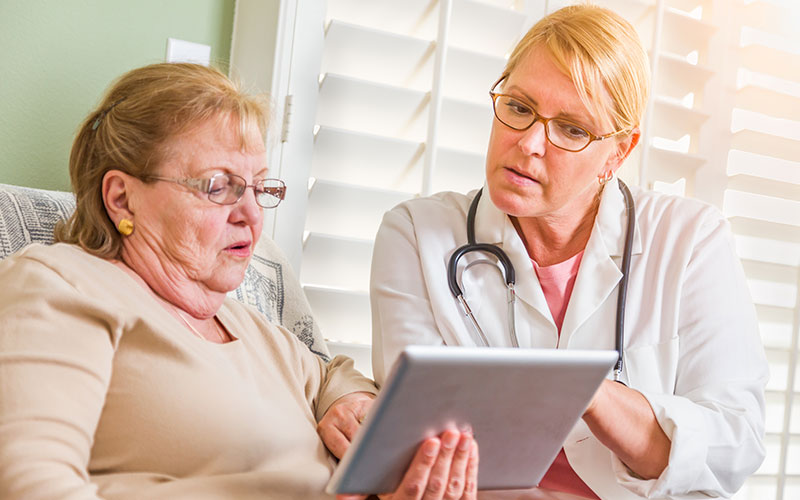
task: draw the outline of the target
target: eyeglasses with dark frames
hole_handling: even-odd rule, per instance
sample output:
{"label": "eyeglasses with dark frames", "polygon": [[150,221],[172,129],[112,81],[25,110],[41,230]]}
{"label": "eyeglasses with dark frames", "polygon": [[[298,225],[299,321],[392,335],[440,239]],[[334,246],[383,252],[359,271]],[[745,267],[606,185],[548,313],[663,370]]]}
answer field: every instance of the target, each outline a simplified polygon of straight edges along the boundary
{"label": "eyeglasses with dark frames", "polygon": [[560,149],[571,152],[579,152],[585,150],[593,141],[600,141],[623,133],[626,130],[620,130],[607,134],[598,136],[587,130],[583,126],[562,118],[546,118],[537,113],[532,105],[521,98],[507,94],[497,93],[493,90],[509,75],[505,74],[498,79],[488,93],[492,99],[495,117],[503,124],[515,130],[522,131],[526,130],[538,121],[542,122],[547,140],[554,146]]}
{"label": "eyeglasses with dark frames", "polygon": [[256,203],[263,208],[276,208],[285,197],[286,191],[285,183],[279,179],[269,178],[257,181],[249,186],[245,179],[235,174],[220,173],[206,179],[200,179],[186,178],[182,179],[157,176],[145,176],[144,180],[164,181],[182,185],[194,190],[207,194],[209,201],[222,205],[231,205],[237,203],[244,195],[248,187],[252,188],[255,195]]}

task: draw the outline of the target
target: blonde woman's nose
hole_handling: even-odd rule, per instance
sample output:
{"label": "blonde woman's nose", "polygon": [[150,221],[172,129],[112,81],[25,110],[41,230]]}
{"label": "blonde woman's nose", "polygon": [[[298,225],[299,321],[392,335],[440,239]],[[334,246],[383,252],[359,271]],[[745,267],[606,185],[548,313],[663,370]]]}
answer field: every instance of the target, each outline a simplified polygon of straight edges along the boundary
{"label": "blonde woman's nose", "polygon": [[547,141],[544,123],[538,120],[527,129],[520,132],[518,146],[525,155],[538,155],[540,156],[544,154]]}

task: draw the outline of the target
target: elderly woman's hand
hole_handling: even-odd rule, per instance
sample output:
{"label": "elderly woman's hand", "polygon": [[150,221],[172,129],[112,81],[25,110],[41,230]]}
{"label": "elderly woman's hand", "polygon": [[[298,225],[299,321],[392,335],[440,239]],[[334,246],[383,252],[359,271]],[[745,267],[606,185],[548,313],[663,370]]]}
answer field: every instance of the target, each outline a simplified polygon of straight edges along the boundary
{"label": "elderly woman's hand", "polygon": [[332,404],[318,424],[317,431],[323,442],[333,455],[341,459],[347,449],[373,401],[375,396],[365,392],[354,392],[341,397]]}
{"label": "elderly woman's hand", "polygon": [[[477,498],[478,460],[479,462],[478,446],[471,433],[449,430],[442,433],[439,438],[429,438],[422,443],[408,468],[398,489],[392,494],[380,495],[381,500],[437,500],[442,499],[455,500],[459,499],[472,500]],[[338,495],[337,500],[360,500],[366,497],[358,495]]]}

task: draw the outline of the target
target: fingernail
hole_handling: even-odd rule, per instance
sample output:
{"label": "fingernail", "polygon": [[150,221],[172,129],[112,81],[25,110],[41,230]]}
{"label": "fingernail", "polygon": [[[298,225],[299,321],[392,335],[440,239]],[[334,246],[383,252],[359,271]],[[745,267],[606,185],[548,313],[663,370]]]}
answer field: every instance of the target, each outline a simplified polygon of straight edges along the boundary
{"label": "fingernail", "polygon": [[446,432],[442,437],[442,446],[449,448],[454,448],[458,442],[459,438],[459,434],[455,432]]}
{"label": "fingernail", "polygon": [[468,434],[465,434],[461,436],[458,447],[460,451],[467,451],[471,446],[472,440],[472,436]]}
{"label": "fingernail", "polygon": [[433,457],[437,455],[439,450],[439,443],[438,439],[428,439],[423,445],[423,453],[429,457]]}

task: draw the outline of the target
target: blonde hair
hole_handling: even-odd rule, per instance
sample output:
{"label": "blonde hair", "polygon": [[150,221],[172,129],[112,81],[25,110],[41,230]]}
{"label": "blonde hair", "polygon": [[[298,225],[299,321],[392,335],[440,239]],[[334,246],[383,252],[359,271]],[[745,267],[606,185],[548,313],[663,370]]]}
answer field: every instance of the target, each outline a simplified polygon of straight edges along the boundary
{"label": "blonde hair", "polygon": [[[547,50],[555,63],[574,83],[582,102],[592,114],[611,124],[615,130],[631,131],[641,123],[649,94],[650,72],[647,54],[633,26],[613,11],[593,5],[574,5],[562,8],[539,20],[518,43],[509,58],[504,71],[504,77],[508,76],[532,49],[541,47]],[[610,101],[604,96],[607,91]]]}
{"label": "blonde hair", "polygon": [[119,170],[140,179],[153,174],[168,155],[171,139],[209,120],[220,120],[220,125],[237,124],[238,139],[243,150],[253,150],[259,145],[247,143],[255,129],[265,144],[269,117],[269,105],[265,96],[250,96],[218,70],[200,65],[183,63],[159,63],[135,69],[123,75],[110,87],[97,109],[90,113],[80,127],[72,147],[69,163],[71,183],[76,199],[76,209],[70,219],[57,225],[55,236],[57,241],[77,244],[90,253],[105,258],[118,258],[121,248],[121,237],[106,212],[101,192],[103,177],[109,170]]}

